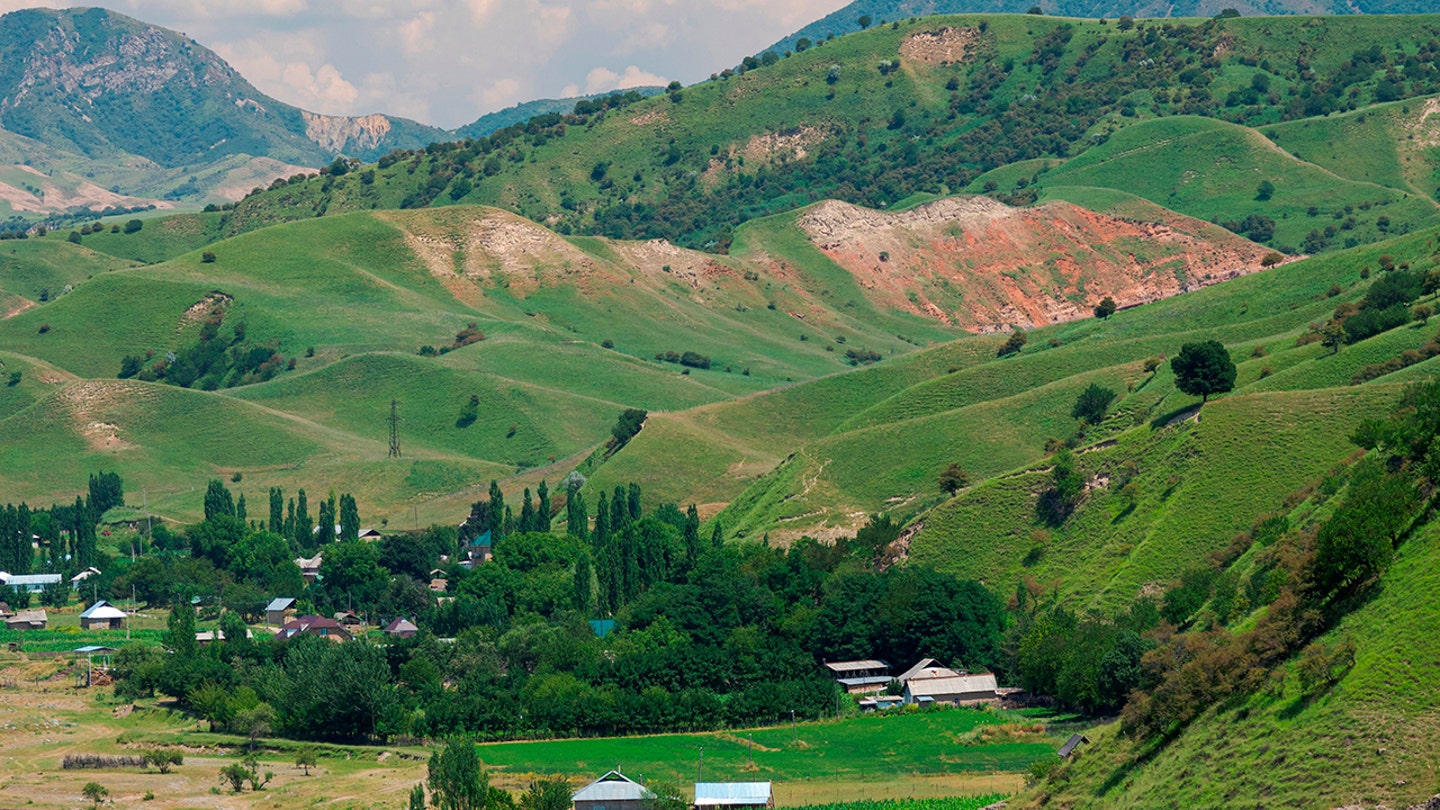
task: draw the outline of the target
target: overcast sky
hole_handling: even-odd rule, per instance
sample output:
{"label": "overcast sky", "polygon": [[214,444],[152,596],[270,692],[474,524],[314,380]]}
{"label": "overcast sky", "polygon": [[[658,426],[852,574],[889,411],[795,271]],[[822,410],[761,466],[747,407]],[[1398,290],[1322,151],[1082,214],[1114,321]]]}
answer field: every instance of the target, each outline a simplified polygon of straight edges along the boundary
{"label": "overcast sky", "polygon": [[732,64],[812,21],[847,4],[848,0],[90,0],[0,0],[0,12],[35,6],[102,6],[185,33],[220,54],[263,92],[318,113],[348,115],[383,112],[453,129],[488,112],[536,98],[571,96],[676,80],[689,84]]}

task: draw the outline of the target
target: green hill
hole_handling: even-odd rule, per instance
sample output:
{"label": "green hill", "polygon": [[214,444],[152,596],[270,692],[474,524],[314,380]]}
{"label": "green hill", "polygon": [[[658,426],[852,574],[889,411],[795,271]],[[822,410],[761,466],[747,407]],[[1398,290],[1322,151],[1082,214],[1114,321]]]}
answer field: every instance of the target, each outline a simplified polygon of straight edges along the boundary
{"label": "green hill", "polygon": [[[724,249],[738,223],[830,197],[874,207],[891,206],[915,195],[963,188],[984,173],[1019,161],[1074,158],[1077,176],[1091,153],[1115,155],[1127,127],[1144,126],[1132,143],[1177,124],[1174,116],[1201,116],[1251,128],[1440,91],[1431,40],[1440,30],[1440,17],[1266,18],[1142,22],[1126,30],[1112,22],[1001,15],[910,19],[839,38],[769,64],[759,63],[669,95],[594,105],[583,115],[542,117],[481,139],[388,157],[373,169],[309,181],[249,198],[228,218],[232,233],[289,218],[369,208],[442,206],[462,202],[498,205],[570,232],[629,238],[662,237],[692,246]],[[1387,188],[1340,184],[1333,196],[1315,186],[1335,179],[1320,168],[1298,164],[1243,129],[1221,127],[1172,147],[1210,165],[1230,147],[1282,181],[1275,208],[1304,201],[1299,210],[1390,203],[1391,228],[1411,227],[1434,216],[1427,204]],[[1240,213],[1260,182],[1237,170],[1217,179],[1226,195],[1215,216]],[[1292,218],[1276,218],[1280,242],[1294,248],[1320,221],[1305,229]],[[1374,240],[1387,232],[1358,222],[1327,247]]]}

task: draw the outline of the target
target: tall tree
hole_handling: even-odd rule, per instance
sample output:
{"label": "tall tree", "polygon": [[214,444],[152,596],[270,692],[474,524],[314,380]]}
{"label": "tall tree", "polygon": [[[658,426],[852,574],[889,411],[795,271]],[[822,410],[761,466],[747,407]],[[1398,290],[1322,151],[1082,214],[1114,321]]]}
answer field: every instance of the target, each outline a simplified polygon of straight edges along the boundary
{"label": "tall tree", "polygon": [[73,550],[73,567],[81,569],[95,565],[98,557],[96,527],[96,522],[87,503],[79,495],[70,511],[70,533]]}
{"label": "tall tree", "polygon": [[536,511],[536,525],[534,531],[546,533],[551,532],[551,514],[552,506],[546,481],[542,480],[539,485],[537,492],[538,501]]}
{"label": "tall tree", "polygon": [[489,528],[493,537],[497,538],[504,533],[504,523],[505,507],[503,494],[496,481],[492,479],[489,489],[489,501],[491,522]]}
{"label": "tall tree", "polygon": [[307,494],[302,487],[297,493],[297,500],[293,532],[293,538],[300,547],[310,549],[315,547],[316,539],[313,531],[313,525],[308,510]]}
{"label": "tall tree", "polygon": [[91,474],[89,478],[89,500],[98,518],[111,508],[124,505],[123,486],[119,473],[103,473]]}
{"label": "tall tree", "polygon": [[278,487],[272,487],[269,491],[269,510],[268,531],[277,534],[284,534],[284,504],[283,491]]}
{"label": "tall tree", "polygon": [[692,503],[687,510],[685,524],[683,532],[683,540],[685,551],[686,569],[694,568],[700,554],[700,539],[699,532],[700,522],[696,505]]}
{"label": "tall tree", "polygon": [[432,753],[428,766],[428,784],[430,789],[432,806],[438,810],[485,810],[488,782],[480,763],[473,741],[462,738],[449,740],[442,750]]}
{"label": "tall tree", "polygon": [[354,497],[348,493],[341,496],[339,504],[339,511],[340,539],[346,541],[357,541],[360,528],[360,519],[358,513],[358,505]]}
{"label": "tall tree", "polygon": [[219,515],[235,516],[235,505],[231,493],[219,479],[212,479],[208,484],[203,504],[205,519],[210,520]]}
{"label": "tall tree", "polygon": [[567,535],[583,542],[589,540],[589,520],[583,494],[578,487],[573,489],[568,493],[566,502],[567,522]]}
{"label": "tall tree", "polygon": [[719,548],[723,547],[724,542],[723,527],[717,519],[712,533],[711,544],[713,548]]}
{"label": "tall tree", "polygon": [[638,483],[630,482],[628,489],[628,502],[629,518],[631,522],[639,521],[642,517],[641,494],[641,489]]}
{"label": "tall tree", "polygon": [[319,503],[318,510],[317,524],[319,528],[319,543],[328,543],[335,539],[338,522],[338,516],[336,512],[336,499],[333,489],[327,499]]}
{"label": "tall tree", "polygon": [[589,554],[582,553],[576,561],[573,580],[573,598],[575,610],[589,616],[593,608],[592,571]]}
{"label": "tall tree", "polygon": [[523,498],[521,511],[518,524],[518,530],[521,532],[532,532],[537,530],[535,525],[536,521],[536,515],[534,506],[532,500],[530,488],[526,487],[523,491]]}
{"label": "tall tree", "polygon": [[610,527],[612,532],[619,533],[631,522],[627,495],[624,488],[616,485],[610,505]]}
{"label": "tall tree", "polygon": [[248,515],[245,496],[242,492],[236,500],[235,515],[241,522],[247,522]]}

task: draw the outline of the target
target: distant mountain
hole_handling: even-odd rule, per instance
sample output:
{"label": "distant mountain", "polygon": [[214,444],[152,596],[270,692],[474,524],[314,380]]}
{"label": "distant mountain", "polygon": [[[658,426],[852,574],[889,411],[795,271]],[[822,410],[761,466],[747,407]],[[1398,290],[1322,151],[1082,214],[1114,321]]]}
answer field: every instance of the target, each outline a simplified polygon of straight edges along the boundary
{"label": "distant mountain", "polygon": [[1434,0],[855,0],[848,5],[804,27],[767,48],[778,54],[795,50],[800,39],[816,41],[860,30],[859,18],[869,17],[872,24],[940,14],[989,13],[1024,13],[1037,6],[1047,15],[1091,18],[1127,15],[1137,17],[1210,17],[1231,8],[1246,16],[1313,14],[1405,14],[1434,13]]}
{"label": "distant mountain", "polygon": [[61,10],[31,9],[0,15],[0,128],[50,147],[97,160],[133,154],[165,167],[195,165],[242,153],[302,165],[321,165],[340,153],[368,160],[395,148],[412,148],[449,137],[447,131],[390,116],[338,117],[314,114],[279,101],[259,91],[215,53],[180,34],[101,8]]}
{"label": "distant mountain", "polygon": [[[476,138],[485,137],[497,131],[519,123],[524,123],[537,116],[555,113],[566,114],[571,113],[578,102],[601,98],[611,93],[600,94],[559,99],[542,99],[525,102],[483,116],[471,123],[458,128],[453,134],[460,138]],[[627,88],[626,92],[635,92],[646,98],[664,92],[662,87],[639,87]]]}

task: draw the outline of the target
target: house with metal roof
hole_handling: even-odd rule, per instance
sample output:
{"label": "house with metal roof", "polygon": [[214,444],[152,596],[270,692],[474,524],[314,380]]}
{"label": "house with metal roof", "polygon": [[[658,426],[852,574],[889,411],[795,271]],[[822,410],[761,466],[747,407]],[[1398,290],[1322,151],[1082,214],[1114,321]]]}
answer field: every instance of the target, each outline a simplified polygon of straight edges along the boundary
{"label": "house with metal roof", "polygon": [[127,617],[125,612],[109,604],[104,600],[98,600],[79,615],[79,621],[82,629],[121,629]]}
{"label": "house with metal roof", "polygon": [[15,575],[0,571],[0,586],[32,593],[40,593],[48,586],[58,584],[64,579],[62,574],[37,574]]}
{"label": "house with metal roof", "polygon": [[266,625],[284,625],[296,613],[296,599],[286,597],[276,597],[266,607]]}
{"label": "house with metal roof", "polygon": [[646,799],[653,798],[654,794],[642,785],[626,777],[617,770],[612,770],[572,795],[574,810],[641,810]]}
{"label": "house with metal roof", "polygon": [[696,783],[693,807],[698,808],[769,808],[774,806],[771,782],[736,782],[734,783]]}
{"label": "house with metal roof", "polygon": [[889,664],[880,660],[857,660],[859,661],[828,662],[823,665],[834,679],[850,694],[865,694],[885,691],[891,679],[889,675]]}
{"label": "house with metal roof", "polygon": [[990,673],[966,674],[945,670],[949,674],[936,677],[913,677],[905,683],[903,695],[906,704],[931,705],[937,704],[960,705],[971,705],[998,702],[1000,698],[996,676]]}

